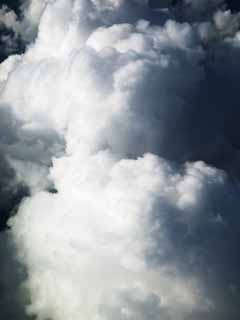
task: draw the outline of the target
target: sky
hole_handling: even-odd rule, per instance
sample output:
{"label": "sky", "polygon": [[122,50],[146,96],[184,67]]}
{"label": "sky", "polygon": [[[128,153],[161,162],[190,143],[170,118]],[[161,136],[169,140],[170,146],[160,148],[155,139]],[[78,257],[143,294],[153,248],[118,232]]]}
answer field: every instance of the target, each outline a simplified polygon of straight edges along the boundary
{"label": "sky", "polygon": [[0,296],[0,319],[11,320],[238,320],[240,316],[240,258],[238,246],[240,239],[240,132],[239,128],[240,38],[240,7],[238,1],[210,0],[155,1],[137,0],[21,0],[3,2],[0,6]]}

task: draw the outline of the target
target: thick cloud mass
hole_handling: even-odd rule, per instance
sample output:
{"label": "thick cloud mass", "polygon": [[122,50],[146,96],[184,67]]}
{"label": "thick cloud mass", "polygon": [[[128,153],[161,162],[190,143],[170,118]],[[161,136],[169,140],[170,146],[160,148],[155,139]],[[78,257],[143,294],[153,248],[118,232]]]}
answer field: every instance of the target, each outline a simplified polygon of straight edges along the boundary
{"label": "thick cloud mass", "polygon": [[[227,320],[237,320],[240,316],[240,258],[237,246],[239,241],[240,177],[239,155],[240,142],[238,97],[240,76],[239,51],[239,13],[230,11],[224,1],[187,0],[171,3],[162,0],[160,9],[151,9],[147,0],[31,0],[21,2],[18,13],[4,5],[0,10],[0,26],[11,31],[10,43],[5,41],[4,49],[11,53],[10,47],[19,41],[27,48],[23,54],[11,55],[0,64],[0,204],[2,229],[7,221],[11,230],[2,234],[2,244],[0,252],[4,258],[2,278],[0,276],[2,310],[8,319],[35,317],[40,320],[158,320]],[[6,284],[9,272],[8,265],[12,268],[13,280]],[[10,300],[16,307],[16,314],[10,313]],[[13,256],[13,242],[18,262],[9,258]]]}

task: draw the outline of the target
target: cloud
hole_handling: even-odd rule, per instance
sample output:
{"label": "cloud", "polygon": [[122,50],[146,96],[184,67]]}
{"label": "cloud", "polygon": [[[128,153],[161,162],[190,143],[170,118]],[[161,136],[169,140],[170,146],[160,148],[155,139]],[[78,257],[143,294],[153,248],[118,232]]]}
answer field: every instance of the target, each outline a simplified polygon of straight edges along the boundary
{"label": "cloud", "polygon": [[1,316],[6,319],[17,319],[22,320],[31,319],[26,317],[24,308],[24,304],[28,302],[28,294],[24,289],[22,283],[23,280],[26,276],[26,271],[23,266],[18,263],[15,256],[15,252],[9,234],[6,232],[0,234],[0,244],[1,264],[0,287],[0,301]]}
{"label": "cloud", "polygon": [[30,299],[26,306],[26,315],[55,320],[84,318],[101,320],[124,319],[156,320],[238,319],[240,312],[238,305],[240,283],[237,244],[239,240],[239,131],[238,127],[239,39],[239,14],[226,11],[221,5],[221,1],[188,1],[178,5],[179,14],[173,10],[152,12],[145,1],[76,0],[34,1],[23,3],[20,35],[31,43],[24,54],[11,56],[0,65],[0,151],[1,195],[12,195],[2,206],[11,218],[8,223],[20,264],[26,266],[27,274],[22,277]]}
{"label": "cloud", "polygon": [[[1,180],[0,187],[1,199],[0,203],[1,215],[1,229],[5,227],[8,218],[11,212],[24,196],[37,190],[44,188],[50,188],[51,184],[48,178],[48,169],[51,164],[51,157],[61,152],[63,143],[60,137],[53,130],[45,128],[44,129],[38,128],[32,122],[23,122],[14,112],[10,105],[2,103],[0,105],[0,166]],[[1,64],[1,70],[0,87],[3,89],[5,81],[8,77],[8,75],[16,67],[20,60],[19,56],[13,56]]]}

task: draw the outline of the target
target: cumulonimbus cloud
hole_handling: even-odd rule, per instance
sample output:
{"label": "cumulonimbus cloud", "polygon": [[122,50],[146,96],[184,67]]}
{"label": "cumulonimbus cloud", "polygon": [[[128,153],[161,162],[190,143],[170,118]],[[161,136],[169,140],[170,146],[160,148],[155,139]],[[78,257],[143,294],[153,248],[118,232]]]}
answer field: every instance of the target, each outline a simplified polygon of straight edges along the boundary
{"label": "cumulonimbus cloud", "polygon": [[240,312],[238,304],[240,280],[237,247],[239,236],[239,130],[238,126],[239,40],[239,15],[226,10],[221,1],[184,1],[169,9],[152,11],[146,0],[74,0],[36,1],[23,3],[19,28],[22,41],[30,42],[24,54],[11,56],[0,65],[0,130],[1,170],[5,175],[1,184],[9,190],[24,190],[27,195],[8,224],[19,260],[27,270],[24,286],[30,296],[26,312],[41,319],[153,320],[238,319]]}

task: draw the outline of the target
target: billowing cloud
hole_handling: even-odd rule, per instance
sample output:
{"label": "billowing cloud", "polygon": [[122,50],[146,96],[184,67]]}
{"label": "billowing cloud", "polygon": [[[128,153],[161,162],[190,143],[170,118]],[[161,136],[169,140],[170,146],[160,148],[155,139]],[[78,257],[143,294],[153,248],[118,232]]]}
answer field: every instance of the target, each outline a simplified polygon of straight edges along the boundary
{"label": "billowing cloud", "polygon": [[[20,265],[25,267],[24,286],[29,300],[26,304],[26,314],[41,319],[138,320],[239,319],[240,260],[237,250],[239,238],[239,139],[238,112],[239,54],[239,14],[228,11],[222,1],[181,1],[171,8],[152,11],[145,0],[75,0],[37,1],[22,2],[20,18],[10,19],[12,30],[17,20],[20,39],[29,44],[23,55],[11,55],[0,66],[0,149],[1,195],[8,195],[2,206],[11,218],[8,222]],[[6,7],[1,21],[6,21]]]}

